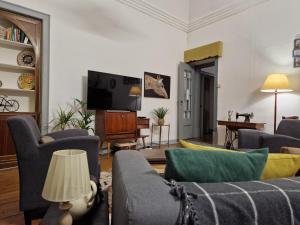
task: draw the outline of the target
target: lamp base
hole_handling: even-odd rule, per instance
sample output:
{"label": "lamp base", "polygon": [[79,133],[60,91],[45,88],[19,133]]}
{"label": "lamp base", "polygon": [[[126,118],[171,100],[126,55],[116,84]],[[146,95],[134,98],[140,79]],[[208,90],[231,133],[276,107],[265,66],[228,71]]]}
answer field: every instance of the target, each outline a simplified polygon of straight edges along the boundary
{"label": "lamp base", "polygon": [[68,202],[62,202],[61,204],[60,202],[59,209],[64,212],[63,213],[60,218],[58,224],[61,225],[72,225],[73,219],[69,211],[69,210],[72,206],[72,204]]}

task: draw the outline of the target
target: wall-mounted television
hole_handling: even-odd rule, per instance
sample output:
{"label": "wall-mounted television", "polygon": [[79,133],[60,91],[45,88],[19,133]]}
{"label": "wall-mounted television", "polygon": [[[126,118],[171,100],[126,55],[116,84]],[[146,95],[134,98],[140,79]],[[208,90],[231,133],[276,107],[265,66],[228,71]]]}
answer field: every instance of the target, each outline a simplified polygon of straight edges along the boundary
{"label": "wall-mounted television", "polygon": [[139,78],[124,76],[119,75],[93,71],[88,71],[88,77],[87,100],[87,108],[95,110],[113,110],[132,111],[136,111],[141,110],[142,82],[143,81]]}

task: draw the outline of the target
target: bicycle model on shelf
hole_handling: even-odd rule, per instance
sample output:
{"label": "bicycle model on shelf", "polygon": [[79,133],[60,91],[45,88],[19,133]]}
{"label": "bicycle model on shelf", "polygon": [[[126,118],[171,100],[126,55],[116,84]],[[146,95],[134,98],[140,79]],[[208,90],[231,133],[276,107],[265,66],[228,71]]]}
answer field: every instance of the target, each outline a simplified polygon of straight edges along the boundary
{"label": "bicycle model on shelf", "polygon": [[12,99],[7,96],[2,95],[1,97],[0,95],[0,111],[5,112],[14,112],[18,111],[19,107],[19,104],[17,100],[13,99]]}

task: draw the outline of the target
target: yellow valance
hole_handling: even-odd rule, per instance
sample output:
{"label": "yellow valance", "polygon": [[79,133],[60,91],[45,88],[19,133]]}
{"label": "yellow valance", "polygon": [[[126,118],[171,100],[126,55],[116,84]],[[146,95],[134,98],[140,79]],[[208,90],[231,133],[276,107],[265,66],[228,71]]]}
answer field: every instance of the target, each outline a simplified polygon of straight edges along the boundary
{"label": "yellow valance", "polygon": [[212,57],[221,57],[223,52],[223,42],[219,41],[210,44],[199,47],[185,51],[184,54],[184,62],[188,63],[189,62],[201,60]]}

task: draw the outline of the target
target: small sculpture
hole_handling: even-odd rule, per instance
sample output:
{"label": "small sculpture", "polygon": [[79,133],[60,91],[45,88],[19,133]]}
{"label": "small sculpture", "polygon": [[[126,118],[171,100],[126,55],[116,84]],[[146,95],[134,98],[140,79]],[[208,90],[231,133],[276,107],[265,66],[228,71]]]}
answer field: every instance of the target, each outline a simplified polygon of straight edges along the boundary
{"label": "small sculpture", "polygon": [[250,117],[252,119],[254,116],[253,112],[249,113],[240,113],[236,112],[236,121],[240,116],[245,117],[244,123],[245,122],[250,123]]}
{"label": "small sculpture", "polygon": [[228,110],[228,121],[231,121],[232,116],[233,112],[233,110]]}

